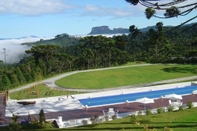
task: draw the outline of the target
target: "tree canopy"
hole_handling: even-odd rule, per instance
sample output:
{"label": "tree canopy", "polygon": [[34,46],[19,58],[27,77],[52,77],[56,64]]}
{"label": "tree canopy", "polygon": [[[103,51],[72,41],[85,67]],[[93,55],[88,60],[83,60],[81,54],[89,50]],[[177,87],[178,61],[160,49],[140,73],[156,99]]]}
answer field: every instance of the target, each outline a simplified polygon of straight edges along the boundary
{"label": "tree canopy", "polygon": [[[197,3],[196,1],[192,1],[190,0],[190,2],[187,0],[169,0],[165,1],[159,0],[127,0],[125,1],[133,5],[135,5],[141,4],[141,5],[147,8],[145,10],[145,14],[148,20],[149,19],[152,17],[163,18],[171,18],[180,16],[184,16],[188,14],[193,11],[193,10],[197,8]],[[159,11],[163,11],[164,12],[163,16],[159,16],[157,12]],[[186,21],[188,22],[196,18],[197,18],[197,15]]]}

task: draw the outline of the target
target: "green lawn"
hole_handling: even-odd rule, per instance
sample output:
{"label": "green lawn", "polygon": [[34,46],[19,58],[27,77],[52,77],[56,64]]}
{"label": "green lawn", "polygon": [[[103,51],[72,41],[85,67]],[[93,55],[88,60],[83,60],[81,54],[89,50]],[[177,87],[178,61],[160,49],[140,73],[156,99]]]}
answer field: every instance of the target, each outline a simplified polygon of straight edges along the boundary
{"label": "green lawn", "polygon": [[165,65],[161,64],[159,65],[144,66],[136,67],[129,67],[125,68],[113,69],[99,71],[95,71],[79,73],[60,79],[55,82],[58,86],[69,88],[77,88],[82,89],[80,88],[87,89],[100,89],[113,87],[124,86],[129,85],[146,83],[158,81],[184,77],[192,76],[196,75],[196,65],[175,65],[177,64],[171,65]]}
{"label": "green lawn", "polygon": [[49,89],[46,85],[42,84],[38,84],[40,85],[35,85],[34,87],[30,87],[30,88],[15,92],[11,93],[9,93],[9,97],[12,99],[18,99],[16,100],[24,99],[39,98],[49,97],[54,96],[60,96],[65,95],[78,94],[79,92],[68,91],[54,90],[50,88]]}

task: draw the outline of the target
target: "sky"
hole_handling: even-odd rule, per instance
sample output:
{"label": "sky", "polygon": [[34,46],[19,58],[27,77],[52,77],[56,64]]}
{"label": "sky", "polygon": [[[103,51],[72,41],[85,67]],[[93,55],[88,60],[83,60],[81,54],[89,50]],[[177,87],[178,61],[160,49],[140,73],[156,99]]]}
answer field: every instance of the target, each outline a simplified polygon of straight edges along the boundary
{"label": "sky", "polygon": [[[70,35],[84,35],[90,33],[92,28],[93,27],[107,25],[110,29],[117,28],[129,28],[129,26],[134,25],[139,29],[144,27],[156,25],[157,22],[163,22],[164,26],[171,25],[177,25],[182,23],[186,20],[196,15],[197,11],[195,10],[187,16],[179,16],[178,18],[168,19],[164,19],[152,18],[149,20],[145,17],[144,13],[145,7],[140,5],[134,6],[128,3],[124,0],[114,0],[113,2],[109,0],[0,0],[0,38],[17,38],[21,37],[34,35],[40,37],[51,37],[55,36],[59,34],[66,33]],[[186,3],[196,2],[196,0],[186,0],[185,4]],[[166,2],[171,0],[161,0],[158,2]],[[196,19],[191,22],[197,22],[197,19]],[[160,14],[158,11],[158,15],[162,15],[162,11]]]}

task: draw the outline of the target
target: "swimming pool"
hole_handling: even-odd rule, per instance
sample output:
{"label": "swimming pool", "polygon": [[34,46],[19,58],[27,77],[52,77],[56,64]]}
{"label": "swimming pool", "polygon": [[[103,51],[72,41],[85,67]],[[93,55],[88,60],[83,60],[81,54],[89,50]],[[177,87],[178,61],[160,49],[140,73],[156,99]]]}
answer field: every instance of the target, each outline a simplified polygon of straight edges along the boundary
{"label": "swimming pool", "polygon": [[133,93],[125,94],[114,95],[99,97],[89,98],[83,99],[79,99],[80,102],[85,106],[85,105],[90,106],[98,106],[111,104],[120,103],[126,102],[126,100],[131,101],[135,101],[137,99],[145,97],[152,98],[160,98],[160,97],[165,95],[174,93],[179,95],[190,94],[195,90],[197,90],[197,86],[184,86],[186,87],[173,88],[167,89],[157,90],[142,92]]}

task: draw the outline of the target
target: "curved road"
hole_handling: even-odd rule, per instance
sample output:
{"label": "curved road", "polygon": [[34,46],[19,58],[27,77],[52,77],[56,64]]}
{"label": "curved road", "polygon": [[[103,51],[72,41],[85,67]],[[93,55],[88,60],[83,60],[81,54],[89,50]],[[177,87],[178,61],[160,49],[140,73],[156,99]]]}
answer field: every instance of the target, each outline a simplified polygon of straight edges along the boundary
{"label": "curved road", "polygon": [[32,83],[9,91],[9,92],[13,92],[22,90],[33,86],[37,84],[45,83],[48,87],[63,90],[73,91],[84,92],[93,92],[100,91],[111,90],[127,88],[140,87],[153,86],[151,85],[165,84],[173,82],[177,82],[187,80],[197,79],[197,76],[195,76],[180,78],[174,79],[161,81],[149,83],[133,85],[119,87],[115,88],[99,89],[89,90],[91,89],[77,89],[63,88],[56,85],[55,82],[57,80],[70,75],[82,72],[88,72],[101,70],[105,70],[121,68],[133,67],[140,66],[149,66],[154,64],[138,64],[136,65],[122,66],[116,67],[102,68],[98,69],[82,70],[78,71],[74,71],[62,74],[62,75],[57,76],[47,79],[37,82]]}

